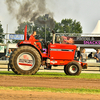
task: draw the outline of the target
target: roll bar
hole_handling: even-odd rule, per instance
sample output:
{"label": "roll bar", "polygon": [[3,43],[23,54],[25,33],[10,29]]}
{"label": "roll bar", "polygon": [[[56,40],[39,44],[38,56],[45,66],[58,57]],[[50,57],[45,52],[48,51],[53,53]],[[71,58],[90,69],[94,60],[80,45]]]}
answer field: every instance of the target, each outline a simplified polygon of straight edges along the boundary
{"label": "roll bar", "polygon": [[55,44],[55,33],[52,29],[53,36],[52,40],[52,44]]}

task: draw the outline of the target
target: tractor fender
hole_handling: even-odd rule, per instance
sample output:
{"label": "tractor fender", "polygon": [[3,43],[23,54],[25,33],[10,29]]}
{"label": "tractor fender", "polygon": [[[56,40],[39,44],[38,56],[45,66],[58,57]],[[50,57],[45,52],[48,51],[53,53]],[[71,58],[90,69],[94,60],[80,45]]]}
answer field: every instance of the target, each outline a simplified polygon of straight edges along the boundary
{"label": "tractor fender", "polygon": [[30,44],[21,44],[19,45],[18,46],[18,47],[25,46],[29,46],[35,48],[39,53],[41,57],[42,60],[42,54],[39,48],[34,45]]}

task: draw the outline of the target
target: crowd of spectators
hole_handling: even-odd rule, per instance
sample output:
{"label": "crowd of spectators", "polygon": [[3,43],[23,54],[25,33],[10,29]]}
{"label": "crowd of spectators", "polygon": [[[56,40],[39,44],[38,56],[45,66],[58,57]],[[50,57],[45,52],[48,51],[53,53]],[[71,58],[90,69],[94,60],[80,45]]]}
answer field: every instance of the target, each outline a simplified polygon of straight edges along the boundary
{"label": "crowd of spectators", "polygon": [[97,49],[95,54],[93,58],[93,54],[92,51],[88,56],[87,53],[86,53],[84,48],[82,51],[81,53],[78,49],[80,48],[77,47],[75,54],[75,60],[83,62],[86,62],[88,58],[92,58],[96,59],[96,63],[97,61],[99,64],[100,60],[100,54],[99,49]]}

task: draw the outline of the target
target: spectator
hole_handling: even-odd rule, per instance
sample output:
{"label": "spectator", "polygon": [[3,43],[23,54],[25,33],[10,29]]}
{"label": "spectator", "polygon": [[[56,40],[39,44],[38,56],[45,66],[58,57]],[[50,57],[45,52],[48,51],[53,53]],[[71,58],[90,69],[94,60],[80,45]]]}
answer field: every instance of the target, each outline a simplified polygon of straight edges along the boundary
{"label": "spectator", "polygon": [[80,57],[80,51],[78,50],[78,46],[75,53],[75,60],[79,61]]}
{"label": "spectator", "polygon": [[94,58],[96,59],[96,62],[100,62],[100,56],[99,49],[97,49],[97,51],[95,55],[94,54]]}
{"label": "spectator", "polygon": [[12,52],[11,49],[9,49],[5,56],[7,59],[8,61]]}
{"label": "spectator", "polygon": [[83,49],[80,57],[81,62],[86,62],[87,58],[88,58],[86,52],[85,54],[85,49]]}
{"label": "spectator", "polygon": [[92,58],[92,51],[88,56],[88,58]]}

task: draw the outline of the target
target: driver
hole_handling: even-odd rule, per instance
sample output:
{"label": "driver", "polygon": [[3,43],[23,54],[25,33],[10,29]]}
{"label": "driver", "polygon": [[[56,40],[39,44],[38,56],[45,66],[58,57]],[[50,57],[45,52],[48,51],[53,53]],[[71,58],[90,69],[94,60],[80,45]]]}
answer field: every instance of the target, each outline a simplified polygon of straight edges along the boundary
{"label": "driver", "polygon": [[35,42],[34,43],[34,45],[37,45],[40,49],[43,53],[45,51],[41,49],[43,48],[42,47],[40,42],[36,42],[40,40],[36,39],[35,38],[36,32],[35,30],[31,36],[30,35],[29,41]]}
{"label": "driver", "polygon": [[73,38],[69,38],[69,40],[66,36],[62,36],[63,40],[63,43],[72,44],[74,44],[74,42]]}

